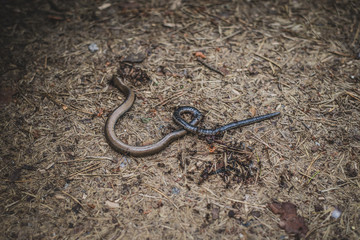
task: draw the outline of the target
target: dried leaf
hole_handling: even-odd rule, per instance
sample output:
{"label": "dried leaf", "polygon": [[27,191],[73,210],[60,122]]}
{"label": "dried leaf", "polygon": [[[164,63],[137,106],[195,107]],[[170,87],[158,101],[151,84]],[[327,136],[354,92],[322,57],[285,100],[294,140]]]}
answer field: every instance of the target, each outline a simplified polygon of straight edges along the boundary
{"label": "dried leaf", "polygon": [[256,108],[252,106],[251,106],[249,110],[249,112],[250,112],[252,117],[254,117],[256,114]]}
{"label": "dried leaf", "polygon": [[296,209],[297,211],[297,206],[289,202],[279,203],[273,202],[268,205],[269,209],[274,213],[276,214],[280,214],[280,218],[281,220],[279,224],[280,228],[284,229],[288,234],[292,234],[299,235],[302,237],[304,237],[308,231],[308,228],[303,217],[298,215]]}

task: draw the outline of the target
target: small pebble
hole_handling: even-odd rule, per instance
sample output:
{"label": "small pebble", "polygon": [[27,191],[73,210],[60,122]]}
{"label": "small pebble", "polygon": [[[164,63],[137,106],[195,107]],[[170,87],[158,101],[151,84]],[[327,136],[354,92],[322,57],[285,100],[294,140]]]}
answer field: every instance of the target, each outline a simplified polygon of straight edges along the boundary
{"label": "small pebble", "polygon": [[339,209],[334,209],[331,214],[332,217],[336,219],[340,217],[341,215],[341,211],[337,210]]}
{"label": "small pebble", "polygon": [[172,189],[172,194],[178,195],[180,192],[180,190],[178,188],[174,187]]}
{"label": "small pebble", "polygon": [[93,53],[94,53],[99,50],[99,48],[96,43],[91,43],[88,47],[89,51]]}
{"label": "small pebble", "polygon": [[313,152],[317,152],[319,150],[319,146],[314,146],[312,147],[311,148],[312,153]]}

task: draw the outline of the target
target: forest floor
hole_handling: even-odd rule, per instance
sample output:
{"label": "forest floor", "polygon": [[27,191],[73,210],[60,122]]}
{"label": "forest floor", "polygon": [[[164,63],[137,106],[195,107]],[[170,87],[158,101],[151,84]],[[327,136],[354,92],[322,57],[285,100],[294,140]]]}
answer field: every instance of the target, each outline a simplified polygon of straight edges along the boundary
{"label": "forest floor", "polygon": [[[360,5],[355,1],[164,1],[90,1],[24,0],[10,1],[4,0],[1,7],[0,94],[0,191],[0,239],[299,239],[360,239]],[[116,129],[119,139],[131,145],[144,145],[156,142],[163,136],[179,128],[172,120],[172,113],[178,106],[194,106],[205,115],[200,127],[214,128],[231,122],[278,111],[280,116],[238,129],[233,129],[214,139],[188,134],[157,154],[139,158],[118,153],[110,147],[104,136],[104,125],[109,114],[125,100],[124,94],[111,84],[114,76],[121,76],[137,95],[133,108],[120,119]]]}

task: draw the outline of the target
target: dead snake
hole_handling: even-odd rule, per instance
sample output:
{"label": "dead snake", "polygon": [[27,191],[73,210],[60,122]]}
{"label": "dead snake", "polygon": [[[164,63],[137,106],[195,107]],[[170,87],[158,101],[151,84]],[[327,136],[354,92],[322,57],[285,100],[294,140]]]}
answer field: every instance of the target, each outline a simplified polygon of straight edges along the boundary
{"label": "dead snake", "polygon": [[[131,108],[135,100],[135,93],[122,82],[120,78],[116,77],[113,80],[116,87],[125,94],[126,98],[122,104],[111,113],[105,124],[105,136],[111,147],[115,150],[122,153],[140,157],[155,154],[167,147],[170,143],[184,136],[188,131],[191,132],[202,135],[216,135],[224,131],[258,122],[279,115],[279,112],[269,114],[261,116],[240,121],[234,122],[213,130],[211,129],[202,129],[195,126],[202,120],[202,115],[200,111],[192,107],[181,107],[176,110],[173,115],[174,121],[182,126],[185,129],[179,129],[168,134],[159,141],[153,144],[144,146],[131,146],[119,140],[115,133],[115,127],[116,123],[121,116]],[[182,113],[191,113],[193,118],[188,124],[181,116]]]}

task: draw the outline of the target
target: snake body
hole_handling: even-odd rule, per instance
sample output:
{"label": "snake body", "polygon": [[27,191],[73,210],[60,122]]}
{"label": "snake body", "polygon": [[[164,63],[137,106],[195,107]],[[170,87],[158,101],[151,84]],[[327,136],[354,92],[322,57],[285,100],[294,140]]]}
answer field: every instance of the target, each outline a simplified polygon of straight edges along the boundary
{"label": "snake body", "polygon": [[[181,129],[168,134],[159,141],[155,143],[150,145],[140,146],[133,146],[126,144],[118,139],[115,133],[115,125],[119,118],[125,114],[132,106],[135,100],[135,93],[121,81],[119,77],[113,79],[115,85],[119,90],[125,94],[126,100],[117,108],[112,112],[106,122],[105,127],[105,136],[110,146],[115,150],[122,153],[140,157],[145,156],[151,155],[159,152],[168,146],[172,142],[179,138],[184,136],[187,132],[185,129]],[[189,123],[192,125],[195,125],[199,123],[202,117],[201,113],[194,116],[193,120]]]}
{"label": "snake body", "polygon": [[220,127],[215,129],[205,129],[197,127],[185,121],[181,116],[181,114],[186,113],[190,113],[194,116],[201,114],[197,108],[186,106],[184,107],[178,107],[173,114],[173,120],[180,125],[185,129],[190,132],[200,135],[205,135],[210,136],[217,135],[225,131],[232,129],[241,127],[259,122],[276,116],[280,114],[280,112],[277,112],[264,115],[239,121],[233,122]]}
{"label": "snake body", "polygon": [[[158,153],[165,148],[172,142],[182,137],[189,132],[201,135],[216,135],[231,129],[240,127],[262,121],[271,118],[280,114],[281,113],[277,112],[261,116],[231,123],[215,129],[202,129],[195,126],[202,120],[202,115],[200,111],[193,107],[180,107],[176,109],[173,115],[173,120],[184,128],[172,132],[168,134],[159,141],[151,145],[139,146],[131,146],[119,140],[115,133],[115,126],[119,118],[121,118],[132,106],[136,98],[134,92],[122,82],[120,78],[117,77],[113,79],[114,84],[119,90],[125,94],[126,98],[124,102],[111,113],[105,124],[105,136],[110,146],[116,151],[138,157],[146,156]],[[191,113],[193,118],[189,123],[180,116],[184,113]]]}

